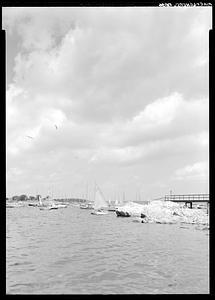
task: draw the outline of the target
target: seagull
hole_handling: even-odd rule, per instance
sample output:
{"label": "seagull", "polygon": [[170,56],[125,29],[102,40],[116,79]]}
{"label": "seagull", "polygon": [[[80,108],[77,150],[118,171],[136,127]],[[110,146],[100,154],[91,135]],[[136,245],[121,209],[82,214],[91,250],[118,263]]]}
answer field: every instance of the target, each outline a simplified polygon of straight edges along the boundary
{"label": "seagull", "polygon": [[58,129],[57,125],[55,125],[56,131]]}
{"label": "seagull", "polygon": [[33,139],[33,137],[29,136],[26,137]]}

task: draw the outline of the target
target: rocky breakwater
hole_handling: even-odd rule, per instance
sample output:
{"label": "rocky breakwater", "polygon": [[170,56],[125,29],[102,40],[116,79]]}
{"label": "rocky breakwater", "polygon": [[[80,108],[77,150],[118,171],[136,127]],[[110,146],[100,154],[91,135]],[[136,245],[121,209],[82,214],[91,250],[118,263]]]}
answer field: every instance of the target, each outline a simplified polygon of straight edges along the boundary
{"label": "rocky breakwater", "polygon": [[192,209],[185,207],[180,204],[169,201],[152,201],[147,204],[143,205],[132,202],[130,202],[125,205],[118,208],[116,214],[118,211],[118,216],[125,214],[130,217],[134,217],[134,221],[144,223],[153,223],[168,224],[183,223],[200,225],[205,227],[209,229],[209,217],[204,209]]}

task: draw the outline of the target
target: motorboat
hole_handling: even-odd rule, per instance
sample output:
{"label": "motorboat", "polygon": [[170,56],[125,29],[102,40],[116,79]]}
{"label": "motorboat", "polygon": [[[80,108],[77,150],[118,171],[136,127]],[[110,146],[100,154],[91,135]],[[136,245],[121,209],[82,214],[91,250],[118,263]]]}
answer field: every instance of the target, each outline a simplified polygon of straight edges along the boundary
{"label": "motorboat", "polygon": [[92,203],[89,203],[85,204],[80,204],[80,208],[83,209],[93,209]]}
{"label": "motorboat", "polygon": [[40,210],[47,210],[58,209],[58,206],[53,205],[51,206],[45,206],[41,207],[43,206],[39,207]]}
{"label": "motorboat", "polygon": [[100,210],[95,211],[91,212],[92,215],[105,215],[109,213],[106,211]]}
{"label": "motorboat", "polygon": [[40,205],[37,203],[29,203],[28,206],[36,207]]}

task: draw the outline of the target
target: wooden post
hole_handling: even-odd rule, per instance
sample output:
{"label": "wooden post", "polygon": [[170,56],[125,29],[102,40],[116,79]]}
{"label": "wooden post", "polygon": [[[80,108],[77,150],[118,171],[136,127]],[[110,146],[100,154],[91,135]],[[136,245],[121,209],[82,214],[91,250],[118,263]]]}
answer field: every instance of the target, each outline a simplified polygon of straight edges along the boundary
{"label": "wooden post", "polygon": [[190,209],[192,209],[192,202],[190,202]]}

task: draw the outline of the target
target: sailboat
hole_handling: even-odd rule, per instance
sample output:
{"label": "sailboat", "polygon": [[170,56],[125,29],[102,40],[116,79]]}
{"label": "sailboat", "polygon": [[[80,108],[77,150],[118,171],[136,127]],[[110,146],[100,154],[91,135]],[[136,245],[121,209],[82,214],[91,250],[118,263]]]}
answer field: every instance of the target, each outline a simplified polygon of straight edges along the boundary
{"label": "sailboat", "polygon": [[61,204],[54,202],[53,198],[52,198],[49,196],[47,196],[44,200],[46,200],[46,204],[43,203],[41,198],[40,196],[39,201],[39,205],[38,205],[41,211],[42,210],[49,210],[61,208],[65,208],[68,206],[64,204]]}
{"label": "sailboat", "polygon": [[105,199],[99,188],[96,186],[95,194],[94,207],[93,206],[94,210],[94,211],[90,213],[94,215],[103,215],[108,214],[108,212],[103,210],[103,209],[107,209],[108,208],[108,204]]}
{"label": "sailboat", "polygon": [[54,203],[52,199],[51,200],[50,196],[48,196],[45,198],[42,199],[46,201],[46,205],[45,202],[44,204],[41,198],[39,198],[39,209],[41,210],[45,210],[58,209],[58,208]]}

